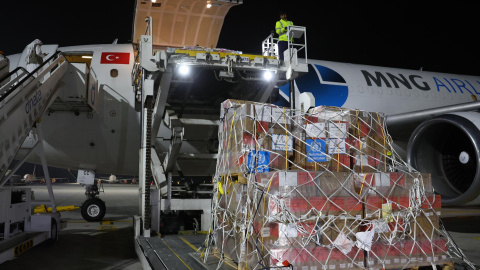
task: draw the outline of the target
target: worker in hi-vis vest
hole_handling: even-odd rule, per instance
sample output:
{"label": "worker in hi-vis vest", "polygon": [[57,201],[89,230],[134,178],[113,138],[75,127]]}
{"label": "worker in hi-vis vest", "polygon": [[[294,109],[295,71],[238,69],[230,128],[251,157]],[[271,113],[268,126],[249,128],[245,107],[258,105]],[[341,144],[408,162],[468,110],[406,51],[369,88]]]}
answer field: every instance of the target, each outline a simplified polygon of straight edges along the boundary
{"label": "worker in hi-vis vest", "polygon": [[[280,18],[280,20],[276,22],[276,24],[275,28],[276,32],[279,36],[278,46],[279,60],[283,61],[284,59],[284,52],[287,48],[288,46],[287,27],[289,25],[293,26],[293,22],[287,20],[287,14],[284,10],[279,12]],[[291,38],[289,42],[293,42],[293,38]]]}

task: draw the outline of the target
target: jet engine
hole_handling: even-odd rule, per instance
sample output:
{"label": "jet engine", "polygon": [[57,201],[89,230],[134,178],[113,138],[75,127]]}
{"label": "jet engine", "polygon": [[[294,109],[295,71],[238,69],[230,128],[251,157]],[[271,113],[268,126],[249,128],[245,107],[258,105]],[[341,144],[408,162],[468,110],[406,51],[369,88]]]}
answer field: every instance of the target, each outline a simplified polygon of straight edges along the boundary
{"label": "jet engine", "polygon": [[436,192],[442,195],[442,201],[443,205],[451,205],[480,204],[480,113],[476,112],[460,112],[445,114],[431,118],[421,123],[412,134],[409,140],[407,151],[407,159],[408,163],[421,172],[426,172],[431,173],[433,185]]}

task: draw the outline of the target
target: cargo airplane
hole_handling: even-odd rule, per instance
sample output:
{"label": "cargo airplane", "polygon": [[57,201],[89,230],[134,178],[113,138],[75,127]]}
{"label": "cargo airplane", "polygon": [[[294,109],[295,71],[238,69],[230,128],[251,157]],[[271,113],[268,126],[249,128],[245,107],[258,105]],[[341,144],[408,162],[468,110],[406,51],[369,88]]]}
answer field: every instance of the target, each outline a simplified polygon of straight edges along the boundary
{"label": "cargo airplane", "polygon": [[[480,202],[480,127],[477,98],[480,93],[480,77],[332,62],[308,59],[308,73],[298,78],[293,82],[296,95],[308,92],[315,96],[315,106],[325,105],[380,112],[386,114],[388,129],[393,138],[396,151],[415,168],[423,172],[431,172],[435,190],[443,195],[442,202],[447,205],[475,204]],[[60,47],[53,45],[42,45],[43,52],[48,54],[45,59],[60,51],[69,62],[67,71],[59,84],[59,94],[42,118],[42,124],[45,152],[48,165],[52,167],[93,170],[100,173],[112,173],[124,175],[138,175],[141,120],[135,102],[136,98],[131,75],[136,66],[136,44],[106,44]],[[178,119],[199,116],[218,121],[220,103],[229,98],[258,101],[255,94],[265,83],[240,76],[236,79],[221,79],[210,71],[193,71],[191,77],[201,78],[201,83],[189,81],[177,74],[173,75],[165,109]],[[180,13],[169,17],[173,23],[153,24],[160,29],[153,33],[169,33],[152,41],[159,47],[181,47],[196,44],[206,47],[216,44],[223,19],[229,8],[239,3],[223,1],[212,8],[219,8],[217,15],[218,23],[198,24],[198,20],[177,17],[197,15],[201,18],[211,17],[205,9],[192,8],[189,14]],[[185,134],[180,152],[198,154],[216,154],[218,142],[217,129],[195,129],[185,126]],[[196,176],[214,175],[216,159],[205,160],[192,158],[186,155],[178,160],[175,173],[179,175]],[[152,3],[138,1],[133,40],[138,41],[145,28],[144,17],[137,15],[146,10],[155,8]],[[262,101],[281,104],[289,101],[288,82],[278,82],[271,95]],[[172,132],[162,123],[154,145],[158,154],[168,152]],[[25,65],[26,51],[22,54],[9,55],[10,71]],[[26,100],[23,105],[28,115],[37,102],[33,100]],[[157,89],[162,82],[162,76],[153,77]],[[180,31],[173,20],[187,22]],[[39,156],[32,155],[27,161],[40,163]],[[154,16],[153,20],[160,20],[162,12],[175,12],[165,9]],[[200,35],[209,29],[208,40]],[[186,30],[189,26],[195,29],[190,32]]]}

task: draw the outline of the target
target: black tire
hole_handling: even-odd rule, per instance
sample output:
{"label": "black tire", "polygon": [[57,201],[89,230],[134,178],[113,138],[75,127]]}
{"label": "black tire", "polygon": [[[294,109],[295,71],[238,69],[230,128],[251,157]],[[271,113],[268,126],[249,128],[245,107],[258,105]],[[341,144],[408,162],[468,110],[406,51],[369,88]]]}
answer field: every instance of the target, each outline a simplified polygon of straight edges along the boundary
{"label": "black tire", "polygon": [[52,245],[58,240],[59,236],[58,224],[57,223],[55,219],[52,219],[51,222],[51,231],[50,240],[49,238],[46,242],[48,246]]}
{"label": "black tire", "polygon": [[83,218],[87,221],[92,222],[101,221],[105,215],[106,211],[106,207],[104,201],[98,198],[92,198],[87,200],[82,204],[81,209],[81,213]]}

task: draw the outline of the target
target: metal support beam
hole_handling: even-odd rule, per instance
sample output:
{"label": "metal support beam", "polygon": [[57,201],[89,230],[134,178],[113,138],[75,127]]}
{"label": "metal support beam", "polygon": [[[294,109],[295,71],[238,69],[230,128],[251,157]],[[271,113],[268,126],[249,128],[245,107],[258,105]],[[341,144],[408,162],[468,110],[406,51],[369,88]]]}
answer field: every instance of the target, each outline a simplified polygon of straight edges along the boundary
{"label": "metal support beam", "polygon": [[165,205],[165,210],[170,210],[171,206],[172,194],[172,172],[168,172],[167,185],[167,199],[165,203],[161,205]]}
{"label": "metal support beam", "polygon": [[176,116],[173,112],[169,113],[165,114],[169,116],[168,126],[172,131],[172,135],[170,143],[169,151],[167,152],[163,163],[163,168],[166,175],[167,173],[167,199],[165,207],[166,211],[170,209],[172,196],[172,173],[177,163],[177,160],[182,143],[183,139],[184,129]]}
{"label": "metal support beam", "polygon": [[152,172],[154,180],[156,186],[160,191],[162,196],[163,195],[167,193],[167,180],[164,172],[163,169],[162,163],[161,163],[157,153],[153,147],[152,149],[151,157],[152,167]]}
{"label": "metal support beam", "polygon": [[295,110],[296,108],[296,100],[295,96],[296,96],[294,84],[295,84],[295,81],[290,81],[289,86],[290,100],[291,110]]}
{"label": "metal support beam", "polygon": [[184,129],[183,127],[174,127],[172,130],[172,136],[169,149],[164,160],[163,165],[165,172],[168,173],[173,171],[175,167],[177,158],[182,144],[183,139]]}
{"label": "metal support beam", "polygon": [[201,119],[193,119],[187,118],[184,118],[180,119],[181,123],[185,126],[189,125],[208,126],[219,126],[220,122],[219,120]]}
{"label": "metal support beam", "polygon": [[183,126],[182,123],[181,119],[180,119],[174,110],[171,110],[167,109],[165,114],[164,115],[164,123],[167,128],[173,131],[174,127],[179,127]]}
{"label": "metal support beam", "polygon": [[150,195],[150,184],[152,172],[151,169],[151,136],[150,138],[152,119],[152,101],[153,97],[145,95],[142,99],[146,101],[141,105],[143,106],[141,120],[142,118],[141,139],[140,157],[139,168],[139,178],[141,197],[141,209],[144,237],[150,237],[151,214]]}
{"label": "metal support beam", "polygon": [[168,66],[162,76],[159,88],[156,94],[156,98],[155,107],[153,113],[152,133],[151,136],[152,140],[155,140],[159,130],[161,122],[164,117],[165,108],[167,100],[170,87],[171,81],[173,74],[173,66]]}
{"label": "metal support beam", "polygon": [[41,129],[41,125],[38,121],[34,129],[36,132],[38,137],[39,143],[37,148],[38,154],[40,157],[44,173],[45,180],[47,185],[48,195],[49,193],[50,204],[52,208],[52,213],[57,213],[56,206],[53,191],[51,179],[49,173],[47,164],[45,156],[44,147],[43,134]]}

